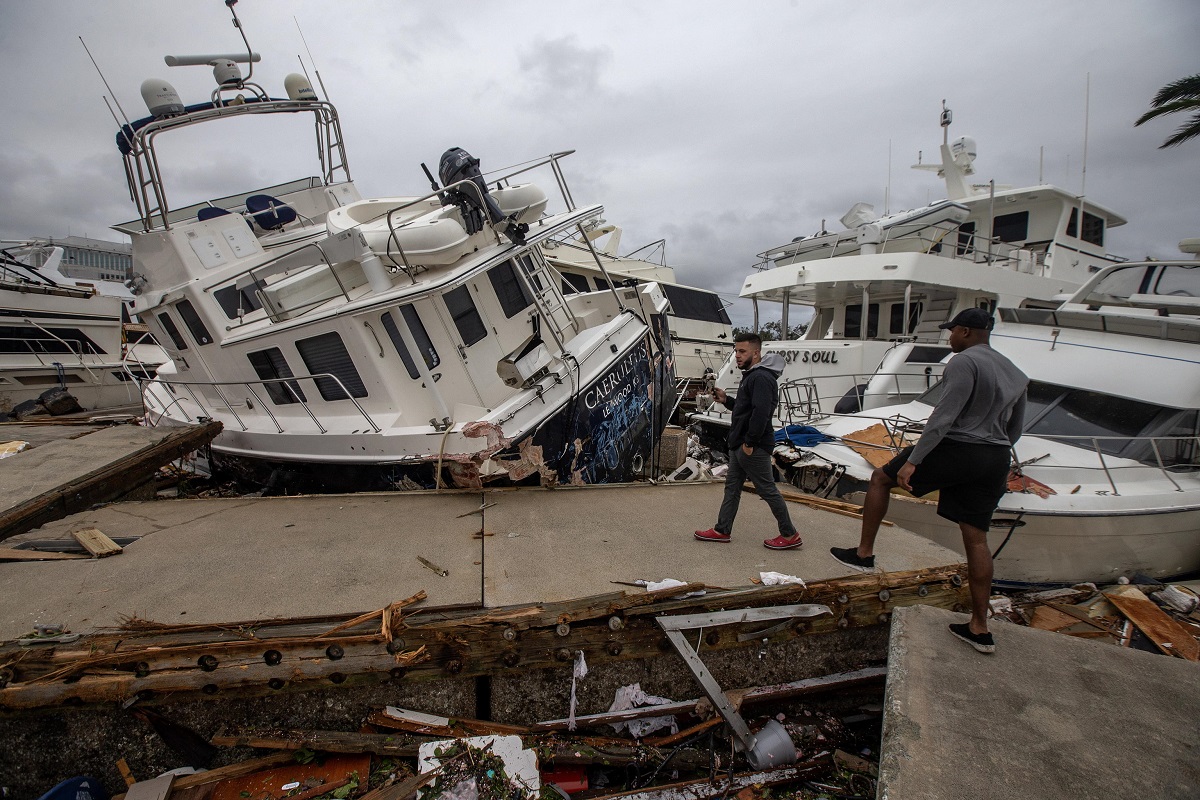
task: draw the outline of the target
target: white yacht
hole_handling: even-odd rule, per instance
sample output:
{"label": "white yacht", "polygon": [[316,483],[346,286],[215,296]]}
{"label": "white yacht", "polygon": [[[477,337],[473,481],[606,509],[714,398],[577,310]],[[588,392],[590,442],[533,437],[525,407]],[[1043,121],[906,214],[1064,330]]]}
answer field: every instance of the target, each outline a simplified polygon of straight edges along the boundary
{"label": "white yacht", "polygon": [[[1002,308],[990,341],[1031,378],[1024,432],[1014,451],[1030,491],[1010,491],[1000,503],[988,535],[998,584],[1106,583],[1139,573],[1164,580],[1200,572],[1200,260],[1133,263],[1106,268],[1057,309]],[[857,451],[841,440],[796,450],[800,458],[788,470],[797,484],[822,494],[855,492],[869,477],[872,466]],[[817,426],[826,434],[855,441],[855,434],[880,421],[898,438],[906,432],[913,441],[938,398],[938,385],[912,402],[829,419]],[[895,496],[887,517],[950,548],[962,549],[958,526],[935,515],[936,503]],[[1189,240],[1188,252],[1200,252],[1200,240]]]}
{"label": "white yacht", "polygon": [[95,282],[78,283],[59,272],[63,249],[24,242],[7,242],[0,246],[0,413],[12,412],[20,404],[37,399],[49,389],[60,388],[74,396],[82,408],[91,411],[141,403],[137,380],[151,377],[167,357],[152,341],[140,341],[137,326],[129,324],[119,293],[128,291],[118,283],[102,287]]}
{"label": "white yacht", "polygon": [[[132,237],[136,309],[171,356],[175,370],[147,386],[146,403],[153,424],[212,418],[225,424],[212,446],[214,461],[255,472],[294,475],[308,487],[475,486],[492,479],[549,483],[599,483],[629,480],[647,473],[674,394],[666,295],[656,282],[563,295],[562,277],[544,255],[543,243],[576,232],[602,216],[603,206],[574,204],[561,169],[562,152],[488,177],[489,189],[473,158],[457,147],[445,151],[434,190],[423,195],[363,199],[351,178],[337,110],[298,73],[284,78],[288,99],[273,98],[253,80],[255,53],[239,56],[168,56],[167,65],[212,65],[216,86],[206,101],[186,106],[166,81],[147,80],[141,90],[152,115],[121,127],[116,137],[139,218],[115,227]],[[180,208],[170,204],[164,180],[170,166],[158,142],[196,126],[228,142],[231,121],[247,118],[304,125],[315,131],[319,174],[268,187],[239,186],[241,171],[229,166],[230,193]],[[549,212],[550,199],[537,185],[510,180],[539,166],[560,188],[563,209]]]}
{"label": "white yacht", "polygon": [[[781,353],[787,363],[782,377],[778,424],[805,423],[831,411],[847,412],[891,404],[923,393],[937,378],[949,353],[947,334],[937,326],[967,307],[1053,307],[1056,297],[1072,291],[1103,267],[1118,261],[1104,250],[1109,229],[1127,222],[1114,212],[1052,185],[1014,188],[969,184],[977,149],[969,136],[949,142],[950,111],[942,110],[943,139],[940,165],[917,164],[915,168],[936,170],[945,182],[947,198],[923,208],[875,217],[872,207],[859,203],[840,219],[846,230],[801,237],[759,255],[768,267],[747,277],[740,294],[754,302],[756,330],[762,303],[780,304],[784,331],[798,306],[810,308],[812,318],[802,339],[764,343],[765,351]],[[697,417],[709,437],[720,440],[729,423],[729,412],[717,404]],[[715,384],[735,394],[741,374],[730,358]]]}

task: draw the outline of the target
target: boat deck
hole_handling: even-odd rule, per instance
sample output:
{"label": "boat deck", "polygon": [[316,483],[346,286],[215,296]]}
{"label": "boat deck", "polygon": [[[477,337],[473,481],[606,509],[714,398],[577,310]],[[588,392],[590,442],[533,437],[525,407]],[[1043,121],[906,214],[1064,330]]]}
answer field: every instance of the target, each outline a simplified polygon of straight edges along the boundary
{"label": "boat deck", "polygon": [[[125,502],[81,512],[10,540],[8,546],[23,540],[69,539],[72,531],[93,526],[111,537],[140,537],[116,557],[84,560],[0,563],[0,592],[6,599],[6,613],[0,623],[0,641],[30,632],[35,622],[64,623],[75,632],[88,633],[134,615],[163,623],[193,623],[350,613],[379,608],[424,590],[430,606],[466,604],[490,608],[556,602],[635,589],[619,583],[670,578],[728,588],[747,587],[766,570],[815,581],[849,574],[827,551],[857,542],[859,520],[793,503],[789,509],[807,544],[800,551],[768,551],[760,543],[775,534],[774,522],[764,502],[745,493],[732,544],[695,542],[692,531],[711,526],[722,499],[720,482],[532,489]],[[881,530],[879,567],[890,572],[959,564],[959,555],[896,526]],[[447,572],[444,577],[423,564],[418,557]]]}

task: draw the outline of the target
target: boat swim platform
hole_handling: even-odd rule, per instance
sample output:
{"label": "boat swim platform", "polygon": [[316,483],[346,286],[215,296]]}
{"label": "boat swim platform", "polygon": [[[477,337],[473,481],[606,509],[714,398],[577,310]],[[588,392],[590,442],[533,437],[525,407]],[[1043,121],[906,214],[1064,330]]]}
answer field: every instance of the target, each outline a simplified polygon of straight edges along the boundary
{"label": "boat swim platform", "polygon": [[[644,591],[627,583],[673,579],[724,588],[752,587],[762,571],[798,576],[809,583],[856,574],[831,558],[829,548],[857,543],[860,520],[790,502],[789,511],[806,544],[799,550],[771,551],[761,543],[777,534],[774,520],[762,499],[744,492],[731,543],[696,542],[692,532],[712,526],[722,499],[722,482],[382,493],[262,498],[189,499],[121,502],[83,511],[5,541],[9,548],[23,541],[69,539],[74,531],[94,527],[111,538],[138,537],[118,556],[96,559],[0,563],[0,590],[7,611],[0,619],[0,642],[31,632],[35,623],[60,623],[81,634],[121,625],[129,617],[172,624],[350,614],[381,608],[423,590],[428,597],[419,607],[471,606],[489,609]],[[896,526],[880,530],[878,562],[881,570],[898,572],[960,565],[960,555]]]}
{"label": "boat swim platform", "polygon": [[934,800],[982,796],[996,800],[1117,797],[1194,798],[1200,785],[1200,763],[1196,756],[1197,721],[1200,717],[1200,675],[1195,664],[1178,659],[1001,622],[990,625],[997,646],[994,654],[981,654],[947,632],[948,623],[963,621],[963,616],[929,606],[909,606],[894,612],[890,636],[878,797],[890,800]]}

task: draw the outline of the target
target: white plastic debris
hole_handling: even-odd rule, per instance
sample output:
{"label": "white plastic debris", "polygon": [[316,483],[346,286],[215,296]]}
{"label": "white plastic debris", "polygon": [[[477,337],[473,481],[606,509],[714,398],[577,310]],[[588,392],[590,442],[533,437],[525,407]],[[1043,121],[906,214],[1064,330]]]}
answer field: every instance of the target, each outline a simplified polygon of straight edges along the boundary
{"label": "white plastic debris", "polygon": [[0,442],[0,459],[7,458],[30,448],[30,444],[26,441],[8,441],[6,442]]}
{"label": "white plastic debris", "polygon": [[[645,587],[648,592],[650,592],[677,587],[686,586],[685,582],[670,578],[666,578],[659,581],[636,580],[635,584]],[[681,598],[702,596],[706,593],[705,590],[696,590],[691,592],[681,594],[675,597]]]}
{"label": "white plastic debris", "polygon": [[[641,688],[639,682],[619,688],[615,694],[614,700],[609,709],[610,713],[625,711],[640,707],[667,704],[672,702],[670,699],[647,695]],[[617,732],[625,729],[636,738],[640,739],[657,730],[669,727],[672,734],[678,733],[678,725],[674,716],[665,716],[610,723]]]}
{"label": "white plastic debris", "polygon": [[1153,593],[1152,597],[1167,606],[1183,614],[1187,614],[1195,610],[1200,603],[1200,599],[1196,595],[1181,587],[1169,584],[1165,589]]}
{"label": "white plastic debris", "polygon": [[724,478],[728,470],[728,464],[722,464],[711,469],[711,473],[714,478]]}
{"label": "white plastic debris", "polygon": [[[537,798],[541,786],[536,751],[525,749],[521,737],[514,735],[501,736],[489,735],[456,740],[452,739],[427,742],[420,745],[418,753],[418,772],[423,774],[439,766],[440,760],[436,754],[437,750],[447,748],[460,741],[473,748],[480,749],[491,745],[491,752],[502,759],[511,786],[519,793],[528,798]],[[453,797],[457,800],[473,800],[478,797],[478,791],[474,778],[470,778],[447,790],[441,797]]]}
{"label": "white plastic debris", "polygon": [[804,580],[796,576],[781,573],[772,571],[764,571],[759,573],[759,577],[763,585],[771,586],[778,585],[799,585],[806,588],[806,584]]}
{"label": "white plastic debris", "polygon": [[1004,596],[996,596],[989,599],[989,604],[990,610],[992,615],[1003,615],[1013,612],[1012,599]]}
{"label": "white plastic debris", "polygon": [[576,720],[577,698],[576,689],[578,681],[583,679],[588,673],[588,669],[583,650],[577,650],[573,666],[570,699],[568,721],[568,729],[572,731],[576,730]]}

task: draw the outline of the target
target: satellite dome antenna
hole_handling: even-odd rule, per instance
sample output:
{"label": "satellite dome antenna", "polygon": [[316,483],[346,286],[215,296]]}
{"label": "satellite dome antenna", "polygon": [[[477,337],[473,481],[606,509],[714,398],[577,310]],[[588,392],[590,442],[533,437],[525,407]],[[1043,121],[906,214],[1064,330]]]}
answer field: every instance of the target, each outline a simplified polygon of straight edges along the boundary
{"label": "satellite dome antenna", "polygon": [[[224,0],[225,4],[231,11],[233,24],[238,30],[246,46],[246,54],[206,54],[186,56],[166,56],[164,60],[168,67],[211,65],[217,86],[212,92],[211,99],[214,106],[225,105],[220,93],[227,91],[243,91],[249,89],[260,100],[266,100],[270,98],[260,85],[250,82],[253,75],[253,64],[261,60],[261,56],[252,50],[234,7],[238,0]],[[243,77],[237,63],[249,64],[248,74]],[[232,102],[244,102],[244,97],[240,100],[233,98]]]}

